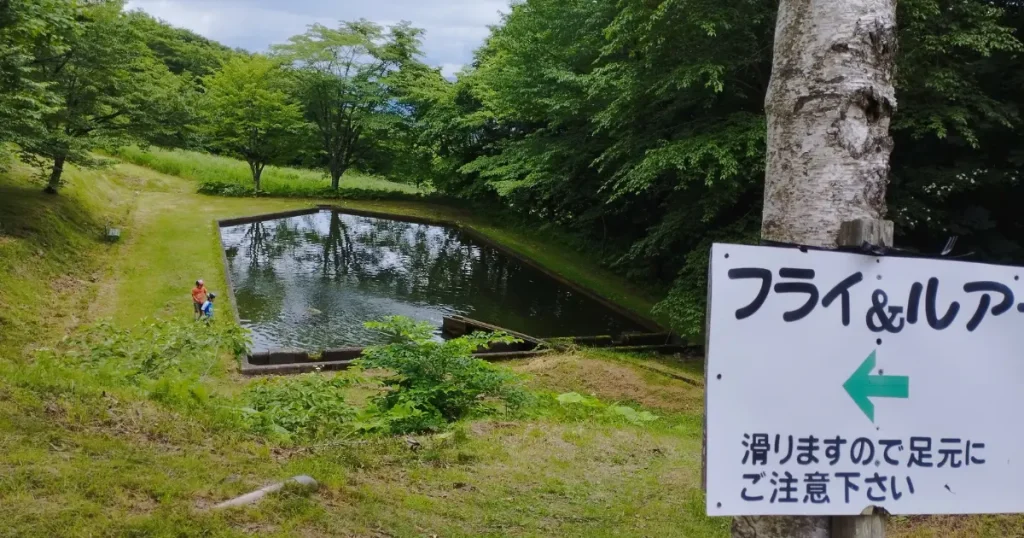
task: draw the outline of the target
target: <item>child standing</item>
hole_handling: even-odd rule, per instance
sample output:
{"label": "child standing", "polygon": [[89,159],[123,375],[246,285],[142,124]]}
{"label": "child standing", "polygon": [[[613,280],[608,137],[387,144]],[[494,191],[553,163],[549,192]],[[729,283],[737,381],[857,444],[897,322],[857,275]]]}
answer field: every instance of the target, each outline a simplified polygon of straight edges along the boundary
{"label": "child standing", "polygon": [[213,302],[217,295],[211,292],[207,295],[207,299],[201,307],[201,312],[204,321],[210,321],[213,316]]}
{"label": "child standing", "polygon": [[196,320],[198,320],[203,316],[202,309],[203,305],[208,301],[207,292],[204,281],[201,279],[196,281],[196,286],[192,291],[192,297],[194,305],[194,315]]}

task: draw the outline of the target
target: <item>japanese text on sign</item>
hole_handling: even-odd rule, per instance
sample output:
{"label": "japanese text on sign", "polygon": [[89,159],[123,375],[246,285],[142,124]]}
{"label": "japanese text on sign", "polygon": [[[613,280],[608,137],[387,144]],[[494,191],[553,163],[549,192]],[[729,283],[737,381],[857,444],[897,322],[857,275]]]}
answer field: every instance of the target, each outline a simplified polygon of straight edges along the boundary
{"label": "japanese text on sign", "polygon": [[1024,461],[1015,447],[1024,446],[1018,414],[1024,407],[1024,359],[1024,268],[916,258],[894,258],[825,251],[715,244],[711,254],[707,372],[707,510],[710,515],[854,515],[873,505],[896,514],[1024,513],[1024,497],[1019,492],[1024,479]]}

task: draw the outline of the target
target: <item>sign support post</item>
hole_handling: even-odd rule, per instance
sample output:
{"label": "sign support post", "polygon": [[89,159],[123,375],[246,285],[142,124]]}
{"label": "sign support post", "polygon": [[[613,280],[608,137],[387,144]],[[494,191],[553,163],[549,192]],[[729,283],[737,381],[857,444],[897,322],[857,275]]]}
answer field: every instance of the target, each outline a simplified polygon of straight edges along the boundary
{"label": "sign support post", "polygon": [[[871,246],[892,247],[894,242],[894,225],[892,221],[861,219],[841,223],[838,239],[838,247],[859,247],[866,244]],[[861,516],[841,516],[831,518],[831,532],[832,538],[885,538],[885,518],[883,513],[873,507],[868,507]]]}

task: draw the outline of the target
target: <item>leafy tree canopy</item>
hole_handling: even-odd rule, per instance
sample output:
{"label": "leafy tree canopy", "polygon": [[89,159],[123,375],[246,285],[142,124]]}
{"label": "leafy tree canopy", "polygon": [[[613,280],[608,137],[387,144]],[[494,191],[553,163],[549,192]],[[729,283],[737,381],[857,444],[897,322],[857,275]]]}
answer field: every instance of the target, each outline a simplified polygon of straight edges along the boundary
{"label": "leafy tree canopy", "polygon": [[304,125],[301,110],[286,91],[287,81],[279,63],[264,56],[256,55],[251,57],[240,57],[229,60],[218,72],[204,79],[206,90],[204,105],[206,133],[215,147],[245,160],[250,166],[256,191],[260,191],[260,179],[265,165],[287,159]]}

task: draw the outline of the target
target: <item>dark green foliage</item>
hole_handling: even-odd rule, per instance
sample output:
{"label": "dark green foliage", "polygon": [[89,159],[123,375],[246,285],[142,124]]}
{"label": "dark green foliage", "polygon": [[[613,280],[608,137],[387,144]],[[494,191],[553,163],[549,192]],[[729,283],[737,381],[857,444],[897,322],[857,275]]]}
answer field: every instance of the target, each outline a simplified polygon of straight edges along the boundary
{"label": "dark green foliage", "polygon": [[4,145],[8,142],[25,143],[40,135],[42,114],[51,111],[56,102],[56,95],[39,79],[40,69],[40,58],[61,53],[67,45],[64,36],[74,24],[74,14],[65,0],[1,0],[0,5],[0,154],[5,151]]}
{"label": "dark green foliage", "polygon": [[190,76],[198,78],[211,75],[218,71],[226,61],[241,54],[221,44],[203,37],[187,29],[177,28],[156,19],[141,11],[136,11],[128,14],[134,25],[141,32],[147,46],[167,67],[173,74]]}
{"label": "dark green foliage", "polygon": [[472,356],[473,352],[494,343],[513,343],[514,338],[498,334],[476,333],[443,342],[436,342],[431,325],[400,317],[393,317],[381,322],[367,323],[368,327],[376,329],[387,335],[392,343],[367,348],[358,363],[364,368],[381,368],[393,373],[383,383],[389,390],[374,400],[377,409],[363,417],[363,429],[384,429],[393,433],[399,433],[440,430],[448,424],[472,415],[493,412],[500,403],[507,411],[521,407],[528,396],[512,372]]}
{"label": "dark green foliage", "polygon": [[161,118],[168,128],[158,130],[143,137],[146,142],[166,147],[195,148],[206,148],[208,141],[198,132],[204,123],[199,116],[199,102],[203,88],[202,78],[214,74],[220,70],[224,63],[243,54],[182,28],[176,28],[162,21],[157,20],[141,11],[132,11],[127,16],[132,25],[140,34],[146,45],[156,58],[164,64],[168,70],[180,79],[181,94],[176,105]]}
{"label": "dark green foliage", "polygon": [[916,0],[898,3],[903,35],[897,85],[900,110],[894,121],[896,148],[893,158],[893,185],[889,197],[890,215],[897,223],[897,241],[935,253],[950,235],[960,235],[960,253],[976,252],[976,259],[1016,263],[1024,263],[1024,221],[1019,206],[1023,192],[1019,178],[1024,159],[1024,143],[1020,113],[1024,100],[1024,73],[1020,38],[1024,35],[1024,5],[1014,1],[984,2],[947,2],[932,0]]}
{"label": "dark green foliage", "polygon": [[274,378],[260,380],[249,386],[243,395],[247,420],[252,430],[259,433],[270,434],[289,439],[310,440],[337,437],[351,431],[350,422],[355,416],[355,409],[345,401],[345,390],[360,380],[352,376],[330,376],[312,373],[299,376]]}
{"label": "dark green foliage", "polygon": [[182,80],[172,74],[154,57],[130,19],[122,13],[123,0],[101,0],[74,6],[75,23],[61,34],[61,43],[37,57],[34,62],[38,67],[32,74],[33,78],[53,93],[53,102],[39,118],[37,135],[23,139],[21,145],[25,156],[34,161],[48,174],[47,192],[56,192],[62,181],[65,163],[96,164],[89,152],[97,147],[116,147],[134,139],[144,139],[173,128],[172,118],[176,117],[178,108],[184,106]]}
{"label": "dark green foliage", "polygon": [[239,184],[231,182],[202,182],[197,191],[201,194],[234,197],[254,196],[256,193],[254,187]]}
{"label": "dark green foliage", "polygon": [[[406,95],[418,115],[421,146],[433,140],[436,189],[478,201],[498,199],[503,207],[537,221],[575,232],[578,244],[630,278],[659,288],[675,282],[657,311],[670,317],[676,330],[695,339],[702,334],[708,248],[712,241],[757,242],[765,158],[764,98],[771,71],[776,4],[744,0],[529,0],[516,4],[478,52],[474,67],[455,83],[426,83]],[[896,144],[889,201],[901,246],[935,251],[949,234],[960,234],[981,259],[1024,261],[1017,175],[1024,158],[1019,112],[1024,79],[1018,30],[1024,26],[1021,3],[931,0],[899,2],[898,112],[892,125]]]}
{"label": "dark green foliage", "polygon": [[[684,267],[692,266],[712,233],[722,240],[739,240],[757,229],[764,156],[763,98],[770,70],[775,6],[749,2],[644,1],[573,1],[535,0],[516,5],[478,54],[477,68],[450,88],[462,105],[444,108],[478,131],[476,150],[459,149],[466,163],[456,170],[467,179],[438,186],[473,198],[498,195],[505,205],[534,218],[569,228],[608,264],[636,280],[660,287],[672,281]],[[676,328],[689,335],[697,333],[704,301],[697,282],[686,278],[662,310],[676,317]]]}

